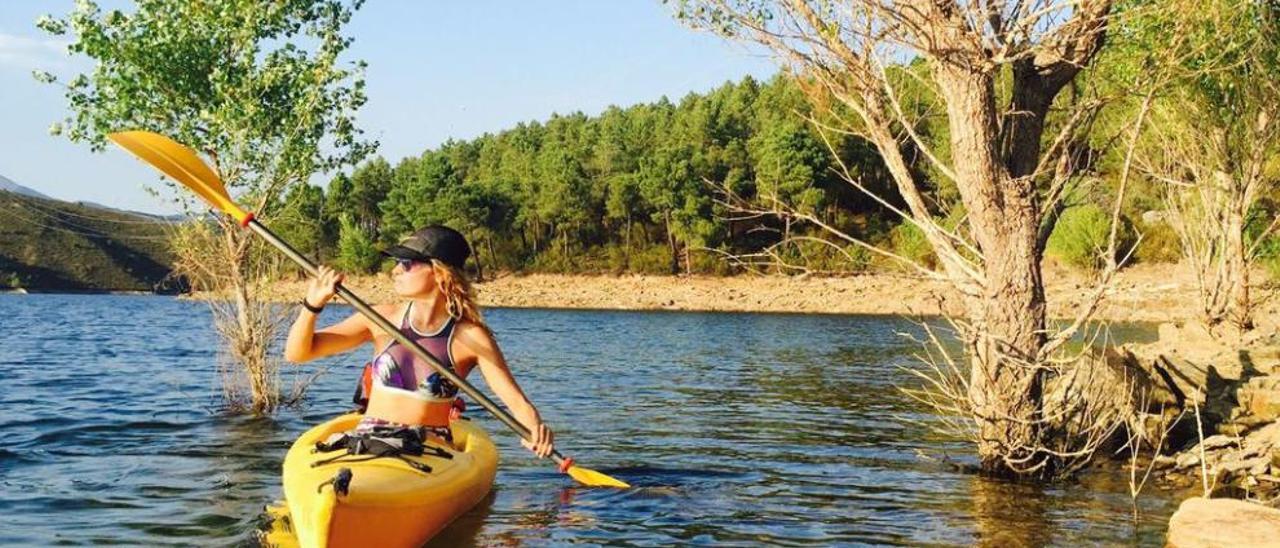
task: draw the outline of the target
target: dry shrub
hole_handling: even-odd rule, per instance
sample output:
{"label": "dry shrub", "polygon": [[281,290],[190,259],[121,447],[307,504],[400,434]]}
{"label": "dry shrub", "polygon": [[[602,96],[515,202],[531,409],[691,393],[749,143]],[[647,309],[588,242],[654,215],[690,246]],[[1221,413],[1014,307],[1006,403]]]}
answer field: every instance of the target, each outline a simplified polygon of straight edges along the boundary
{"label": "dry shrub", "polygon": [[271,344],[289,321],[291,308],[273,304],[263,298],[274,282],[290,271],[272,248],[253,235],[223,221],[199,220],[180,225],[172,233],[169,242],[175,257],[174,271],[189,280],[193,290],[206,292],[214,327],[224,343],[219,346],[218,369],[225,404],[231,412],[270,413],[281,405],[290,405],[301,401],[307,388],[324,370],[317,370],[308,375],[295,375],[288,395],[281,391],[281,358],[270,353]]}

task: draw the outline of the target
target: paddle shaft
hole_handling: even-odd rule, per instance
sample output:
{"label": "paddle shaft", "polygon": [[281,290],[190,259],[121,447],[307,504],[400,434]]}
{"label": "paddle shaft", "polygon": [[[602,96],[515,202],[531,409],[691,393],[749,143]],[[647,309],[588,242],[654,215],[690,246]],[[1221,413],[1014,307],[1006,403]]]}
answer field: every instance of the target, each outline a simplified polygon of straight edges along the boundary
{"label": "paddle shaft", "polygon": [[[497,404],[450,369],[445,367],[421,346],[409,338],[380,314],[344,286],[337,284],[337,294],[358,311],[374,322],[377,326],[455,385],[524,439],[532,440],[532,432]],[[313,276],[318,275],[318,266],[301,254],[259,222],[251,219],[246,223],[249,228],[286,254],[290,258]],[[562,463],[565,458],[558,450],[553,450],[551,457],[558,463]]]}

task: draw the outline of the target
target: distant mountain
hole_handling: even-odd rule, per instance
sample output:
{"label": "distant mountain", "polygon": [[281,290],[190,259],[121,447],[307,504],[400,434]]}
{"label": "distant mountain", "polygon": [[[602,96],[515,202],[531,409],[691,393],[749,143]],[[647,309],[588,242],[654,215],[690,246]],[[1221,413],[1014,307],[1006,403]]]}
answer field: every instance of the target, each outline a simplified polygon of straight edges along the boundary
{"label": "distant mountain", "polygon": [[9,191],[0,191],[0,289],[21,288],[36,291],[171,291],[182,289],[182,284],[170,278],[172,258],[166,242],[173,223],[149,215],[121,212]]}
{"label": "distant mountain", "polygon": [[189,220],[190,216],[186,214],[181,214],[161,215],[130,210],[121,209],[89,201],[76,201],[75,203],[82,206],[123,214],[136,216],[160,222],[182,222]]}
{"label": "distant mountain", "polygon": [[52,199],[33,189],[21,185],[2,175],[0,175],[0,190],[11,192],[38,198]]}

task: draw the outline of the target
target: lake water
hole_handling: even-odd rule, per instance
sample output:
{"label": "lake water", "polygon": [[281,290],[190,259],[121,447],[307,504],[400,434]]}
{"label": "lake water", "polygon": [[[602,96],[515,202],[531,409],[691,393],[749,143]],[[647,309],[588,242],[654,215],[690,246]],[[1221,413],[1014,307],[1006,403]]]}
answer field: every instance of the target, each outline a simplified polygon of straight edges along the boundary
{"label": "lake water", "polygon": [[[917,330],[911,322],[884,317],[493,309],[486,312],[516,375],[557,434],[560,448],[586,466],[614,474],[637,487],[624,491],[576,488],[547,461],[534,460],[497,421],[471,411],[499,444],[502,460],[493,495],[436,539],[439,545],[550,545],[568,543],[624,545],[717,544],[833,545],[837,544],[986,545],[1162,544],[1168,518],[1177,505],[1174,496],[1149,487],[1139,500],[1141,517],[1135,522],[1123,473],[1091,471],[1078,483],[1042,487],[986,480],[921,457],[921,453],[971,459],[972,447],[913,426],[904,419],[928,417],[895,387],[913,382],[903,370],[919,347],[897,333]],[[0,425],[0,544],[256,545],[265,520],[264,506],[281,497],[280,464],[291,441],[306,428],[348,409],[353,383],[368,349],[289,370],[308,372],[327,367],[304,405],[262,419],[221,413],[215,347],[206,306],[165,297],[135,296],[33,295],[0,297],[0,369],[4,376]],[[1151,329],[1137,325],[1122,332],[1124,337],[1148,337]],[[320,322],[333,322],[351,310],[333,306]]]}

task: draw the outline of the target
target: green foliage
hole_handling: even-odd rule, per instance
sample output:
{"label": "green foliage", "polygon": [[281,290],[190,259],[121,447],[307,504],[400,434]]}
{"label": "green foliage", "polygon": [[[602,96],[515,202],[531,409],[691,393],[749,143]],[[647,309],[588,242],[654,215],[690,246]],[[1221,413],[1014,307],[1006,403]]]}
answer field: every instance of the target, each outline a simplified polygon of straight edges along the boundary
{"label": "green foliage", "polygon": [[[1047,242],[1046,254],[1073,266],[1092,270],[1102,267],[1106,260],[1105,252],[1111,228],[1111,213],[1094,204],[1089,203],[1068,208],[1064,210]],[[1135,237],[1131,226],[1122,216],[1117,234],[1117,258],[1120,258],[1132,247]]]}
{"label": "green foliage", "polygon": [[1280,232],[1275,224],[1277,217],[1280,213],[1280,200],[1270,198],[1259,201],[1250,211],[1246,221],[1245,234],[1246,245],[1250,246],[1257,245],[1257,253],[1254,260],[1267,272],[1269,279],[1273,282],[1280,283]]}
{"label": "green foliage", "polygon": [[1266,272],[1271,282],[1276,283],[1280,283],[1280,236],[1272,235],[1264,240],[1259,246],[1256,262],[1261,265]]}
{"label": "green foliage", "polygon": [[[703,95],[689,94],[676,105],[667,100],[625,108],[611,107],[596,118],[572,112],[468,141],[452,141],[387,168],[380,159],[361,166],[351,176],[337,175],[329,185],[324,213],[326,241],[335,241],[342,215],[349,215],[384,244],[427,224],[447,224],[465,232],[477,249],[476,257],[488,267],[555,272],[719,272],[728,267],[720,256],[696,251],[705,247],[746,253],[777,241],[752,230],[774,221],[768,218],[730,224],[717,187],[721,184],[756,204],[779,199],[821,218],[834,219],[846,208],[868,210],[869,198],[851,191],[831,173],[829,151],[797,113],[807,108],[806,99],[793,82],[781,77],[764,84],[749,77]],[[360,205],[361,177],[389,183],[366,186],[383,190],[376,222],[367,222],[369,207]],[[866,148],[839,143],[856,169],[873,164]],[[866,177],[874,188],[877,175],[870,167]]]}
{"label": "green foliage", "polygon": [[923,231],[912,222],[902,222],[889,231],[889,238],[891,250],[896,254],[904,258],[932,269],[937,267],[937,258]]}
{"label": "green foliage", "polygon": [[372,237],[365,229],[349,217],[343,217],[340,221],[340,226],[337,255],[334,262],[340,270],[355,273],[371,273],[377,269],[382,258],[378,249]]}
{"label": "green foliage", "polygon": [[10,289],[17,289],[25,287],[23,281],[19,274],[15,272],[10,272],[5,275],[4,278],[3,286]]}
{"label": "green foliage", "polygon": [[670,274],[671,255],[669,250],[663,244],[655,244],[646,246],[631,253],[629,264],[630,271],[634,273],[655,275]]}
{"label": "green foliage", "polygon": [[[188,1],[184,0],[156,0],[140,3],[132,13],[116,9],[105,12],[93,0],[82,0],[66,18],[42,17],[37,26],[56,37],[69,37],[68,51],[96,63],[93,72],[76,76],[62,84],[71,113],[55,130],[75,141],[103,149],[108,132],[143,129],[165,134],[209,156],[230,189],[255,197],[263,204],[273,203],[281,193],[315,173],[357,161],[373,147],[359,140],[360,133],[354,126],[354,113],[365,101],[362,62],[343,68],[338,61],[352,41],[341,34],[359,0],[351,4],[335,0],[292,0],[284,2],[245,0]],[[48,73],[37,73],[37,79],[54,84],[57,79]]]}
{"label": "green foliage", "polygon": [[293,245],[296,249],[317,259],[321,257],[326,240],[323,220],[324,208],[324,194],[321,188],[305,184],[294,186],[285,198],[283,203],[271,220],[269,226],[279,236]]}
{"label": "green foliage", "polygon": [[1180,240],[1176,231],[1166,222],[1161,221],[1149,225],[1137,223],[1135,230],[1143,236],[1135,251],[1134,257],[1138,262],[1147,263],[1176,263],[1182,259],[1182,252]]}

